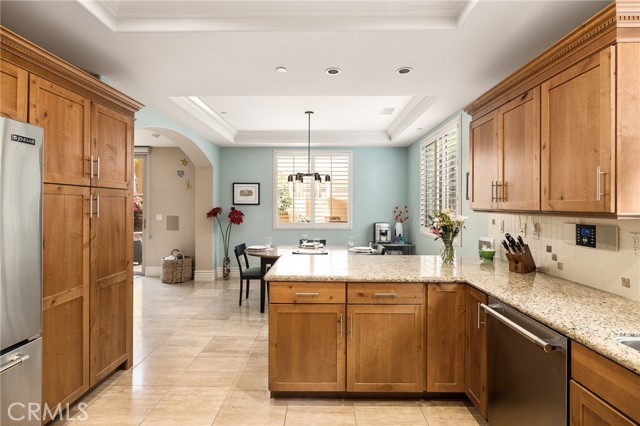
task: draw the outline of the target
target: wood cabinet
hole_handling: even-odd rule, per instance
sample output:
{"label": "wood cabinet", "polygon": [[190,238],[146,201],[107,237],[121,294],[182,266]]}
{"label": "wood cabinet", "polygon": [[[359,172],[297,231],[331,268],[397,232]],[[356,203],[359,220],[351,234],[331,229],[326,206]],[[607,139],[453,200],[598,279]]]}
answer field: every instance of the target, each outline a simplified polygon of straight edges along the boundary
{"label": "wood cabinet", "polygon": [[381,284],[375,283],[361,284],[348,284],[347,309],[348,320],[347,367],[347,390],[359,392],[420,392],[424,390],[424,284]]}
{"label": "wood cabinet", "polygon": [[44,184],[43,210],[55,214],[43,214],[43,349],[42,402],[50,407],[73,402],[89,389],[89,204],[89,188],[84,187]]}
{"label": "wood cabinet", "polygon": [[90,375],[91,385],[95,384],[126,361],[131,361],[132,341],[133,291],[132,282],[132,241],[132,196],[131,191],[95,188],[91,192],[91,201],[94,205],[91,226],[90,329],[91,349]]}
{"label": "wood cabinet", "polygon": [[573,380],[570,380],[570,426],[637,426],[637,423],[632,421],[606,402]]}
{"label": "wood cabinet", "polygon": [[345,391],[345,283],[323,284],[272,282],[269,286],[269,390],[274,391]]}
{"label": "wood cabinet", "polygon": [[534,88],[498,109],[471,123],[470,132],[471,170],[471,206],[475,209],[504,210],[538,210],[540,206],[540,129],[539,125],[540,105],[539,88]]}
{"label": "wood cabinet", "polygon": [[615,48],[611,47],[599,52],[541,84],[542,109],[541,118],[542,144],[542,210],[585,212],[615,212],[615,206],[615,117]]}
{"label": "wood cabinet", "polygon": [[450,283],[428,284],[426,329],[427,333],[426,356],[426,391],[431,392],[465,392],[465,284]]}
{"label": "wood cabinet", "polygon": [[43,401],[50,408],[73,402],[117,367],[131,367],[132,347],[132,288],[132,215],[133,117],[142,105],[8,30],[0,26],[0,71],[1,93],[0,114],[44,127],[43,267]]}
{"label": "wood cabinet", "polygon": [[465,393],[484,418],[487,418],[488,412],[487,369],[487,336],[486,313],[479,305],[487,303],[487,295],[471,286],[466,285],[466,351],[465,370],[466,388]]}
{"label": "wood cabinet", "polygon": [[24,122],[27,122],[28,100],[28,72],[10,63],[4,61],[0,61],[0,116],[5,117]]}

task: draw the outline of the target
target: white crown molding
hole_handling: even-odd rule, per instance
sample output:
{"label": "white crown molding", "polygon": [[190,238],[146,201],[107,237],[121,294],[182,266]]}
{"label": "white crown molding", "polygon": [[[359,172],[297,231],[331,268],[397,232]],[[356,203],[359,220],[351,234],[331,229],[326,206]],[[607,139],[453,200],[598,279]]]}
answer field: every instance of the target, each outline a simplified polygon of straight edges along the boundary
{"label": "white crown molding", "polygon": [[168,97],[173,101],[213,130],[223,138],[230,142],[234,142],[238,131],[202,99],[198,97],[192,97],[180,96],[178,97]]}
{"label": "white crown molding", "polygon": [[191,2],[169,1],[153,1],[133,2],[106,0],[76,0],[113,32],[159,32],[216,31],[338,31],[399,30],[416,30],[455,29],[477,0],[436,1],[432,0],[397,0],[393,2],[369,1],[260,1],[199,1]]}
{"label": "white crown molding", "polygon": [[387,133],[392,142],[396,142],[403,133],[411,127],[412,127],[417,120],[436,102],[437,98],[432,96],[415,96],[397,116],[388,128]]}
{"label": "white crown molding", "polygon": [[[389,137],[385,131],[315,131],[311,133],[311,143],[313,147],[324,146],[356,146],[364,144],[368,146],[377,145],[389,146],[390,141]],[[239,131],[235,139],[235,145],[248,146],[307,146],[307,131]]]}

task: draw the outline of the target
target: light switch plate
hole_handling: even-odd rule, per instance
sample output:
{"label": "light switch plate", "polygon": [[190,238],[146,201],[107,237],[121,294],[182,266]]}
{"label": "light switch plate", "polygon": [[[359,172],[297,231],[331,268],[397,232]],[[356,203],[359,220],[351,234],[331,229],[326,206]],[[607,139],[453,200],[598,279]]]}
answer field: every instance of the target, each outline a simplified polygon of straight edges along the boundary
{"label": "light switch plate", "polygon": [[156,221],[162,221],[163,219],[163,215],[161,214],[156,214],[155,217]]}

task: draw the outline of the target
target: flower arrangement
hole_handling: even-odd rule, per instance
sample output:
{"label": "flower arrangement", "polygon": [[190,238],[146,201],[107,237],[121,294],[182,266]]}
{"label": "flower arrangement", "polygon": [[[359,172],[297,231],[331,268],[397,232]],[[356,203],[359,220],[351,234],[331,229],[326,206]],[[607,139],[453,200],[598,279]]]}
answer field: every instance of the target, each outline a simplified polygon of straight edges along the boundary
{"label": "flower arrangement", "polygon": [[455,256],[455,251],[453,247],[453,241],[464,227],[466,217],[454,213],[449,209],[444,209],[438,213],[439,212],[434,211],[432,216],[428,216],[429,223],[427,225],[430,229],[432,233],[436,235],[436,240],[441,239],[443,243],[441,254],[443,262],[448,263],[453,263]]}
{"label": "flower arrangement", "polygon": [[134,194],[133,199],[133,204],[134,226],[136,228],[142,228],[143,214],[143,199],[142,195]]}
{"label": "flower arrangement", "polygon": [[395,207],[393,213],[395,222],[399,223],[403,223],[406,222],[409,218],[408,211],[408,207],[406,204],[403,211],[403,209],[398,207],[398,206]]}
{"label": "flower arrangement", "polygon": [[207,218],[215,218],[218,223],[220,230],[222,234],[224,250],[224,255],[227,259],[229,256],[229,246],[231,230],[232,225],[239,225],[243,223],[243,218],[244,214],[239,210],[232,206],[228,215],[229,222],[224,230],[219,217],[222,214],[223,210],[221,207],[217,207],[210,210],[207,214]]}

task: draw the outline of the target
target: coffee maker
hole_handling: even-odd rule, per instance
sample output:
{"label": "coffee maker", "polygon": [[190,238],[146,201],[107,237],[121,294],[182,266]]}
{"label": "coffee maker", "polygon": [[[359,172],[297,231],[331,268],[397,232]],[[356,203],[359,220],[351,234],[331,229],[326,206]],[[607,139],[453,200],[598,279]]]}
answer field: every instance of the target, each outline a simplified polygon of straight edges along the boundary
{"label": "coffee maker", "polygon": [[391,242],[391,226],[389,223],[377,222],[374,223],[373,234],[374,232],[373,241],[376,243],[382,243]]}

